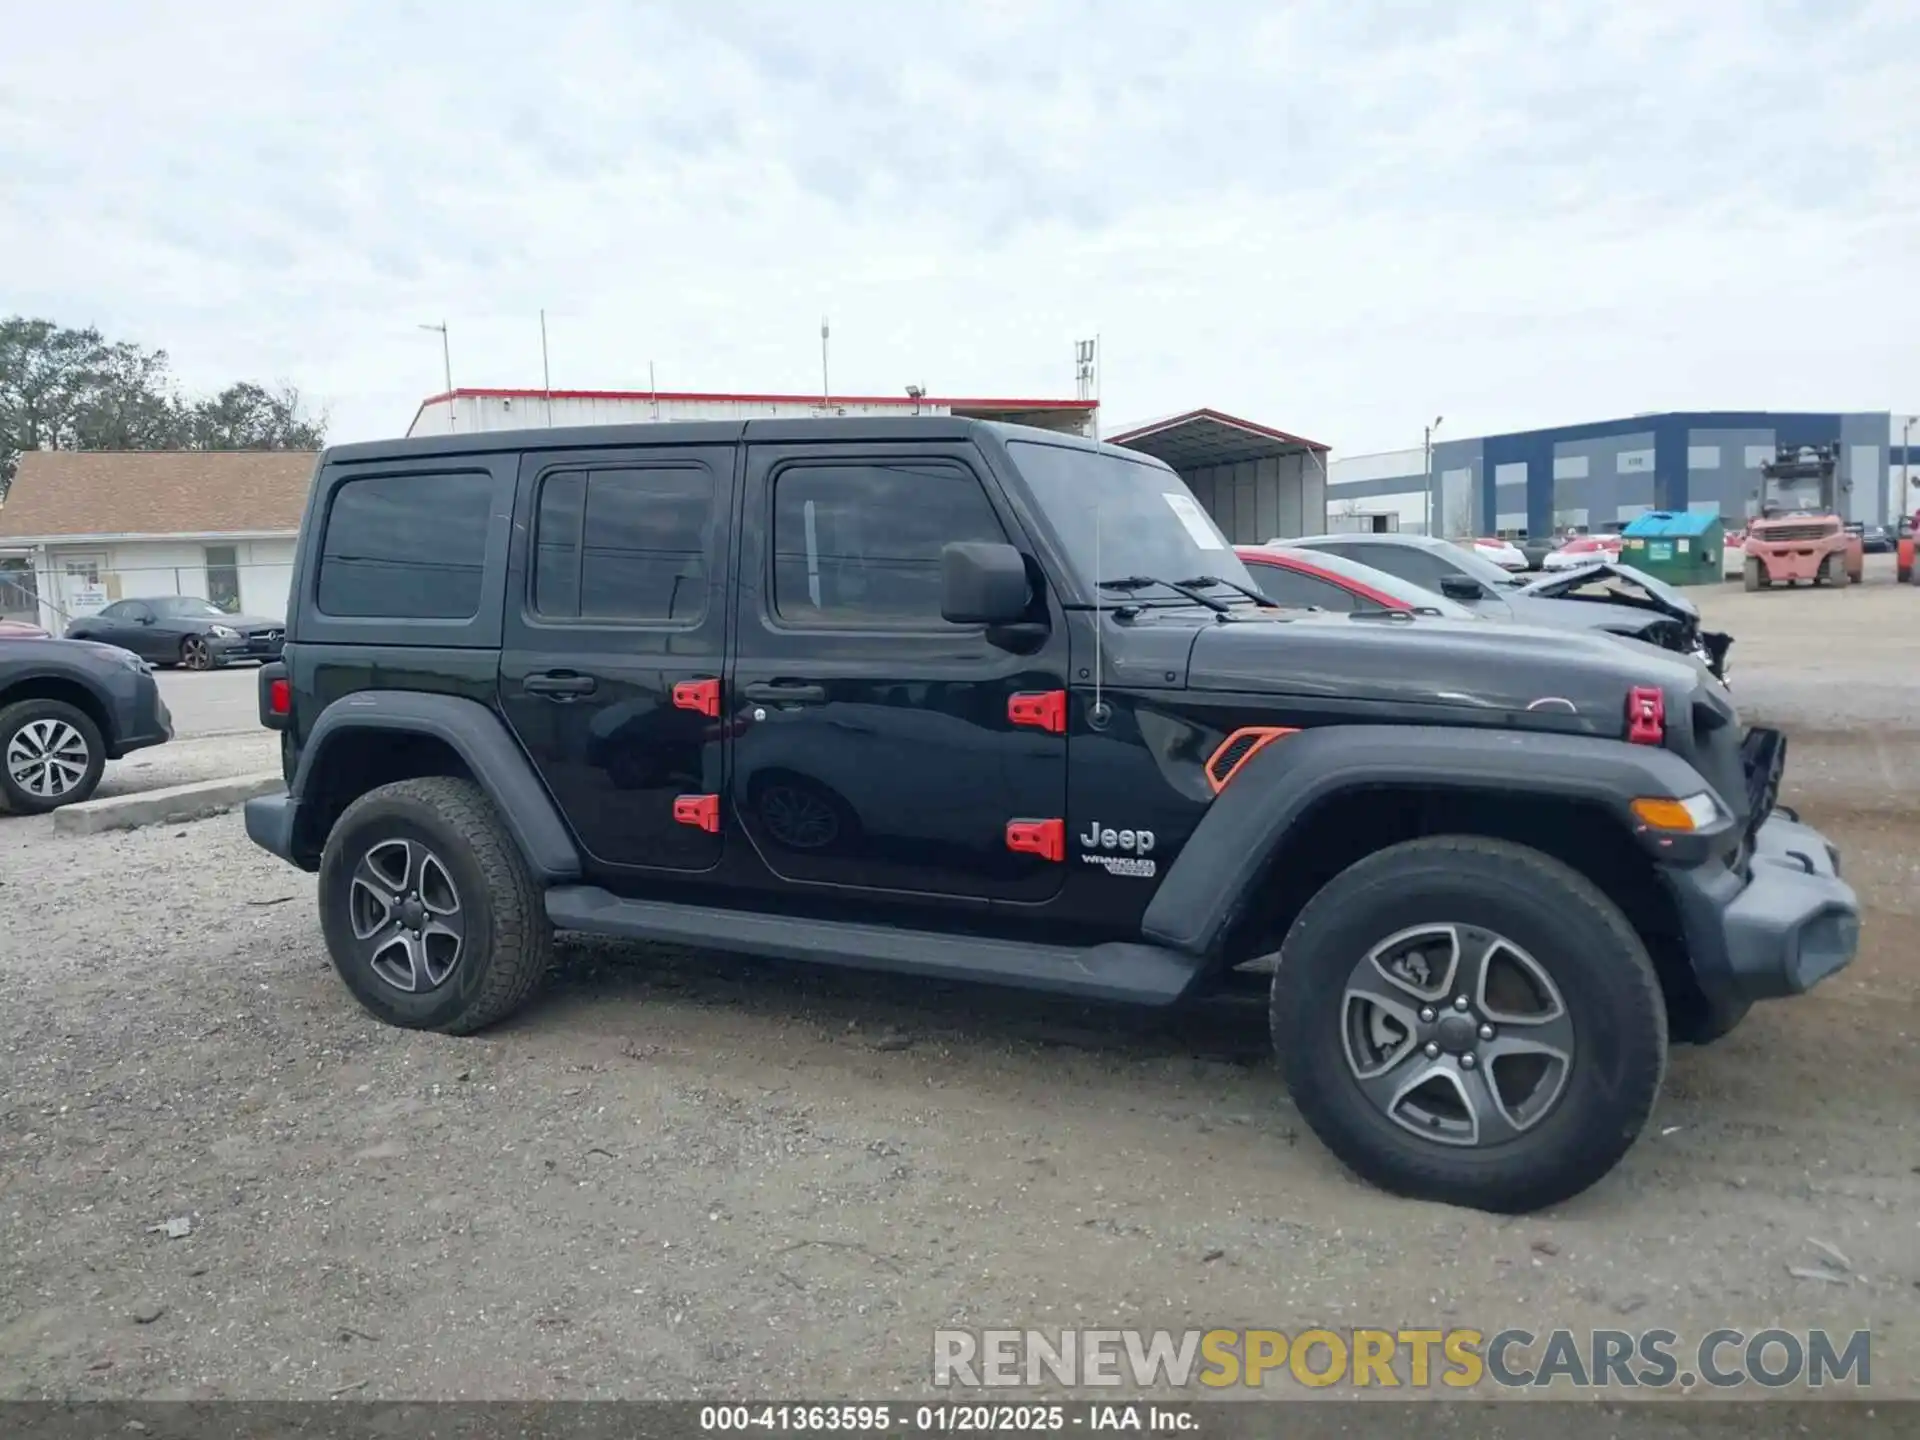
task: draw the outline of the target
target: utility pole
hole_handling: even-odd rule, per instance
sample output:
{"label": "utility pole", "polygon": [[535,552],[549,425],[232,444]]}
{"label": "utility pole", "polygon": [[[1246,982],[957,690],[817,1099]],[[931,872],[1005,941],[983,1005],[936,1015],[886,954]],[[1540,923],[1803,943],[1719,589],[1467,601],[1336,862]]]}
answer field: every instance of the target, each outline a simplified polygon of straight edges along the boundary
{"label": "utility pole", "polygon": [[823,406],[831,407],[831,397],[828,353],[830,331],[827,317],[823,316],[820,329],[822,366]]}
{"label": "utility pole", "polygon": [[546,321],[544,309],[540,310],[540,326],[543,373],[543,387],[547,427],[552,428],[552,406],[550,372]]}
{"label": "utility pole", "polygon": [[449,328],[445,320],[434,324],[421,324],[419,328],[439,334],[442,340],[445,393],[448,397],[450,423],[449,428],[451,433],[457,426],[457,400],[455,399],[451,377]]}
{"label": "utility pole", "polygon": [[1423,443],[1425,483],[1425,533],[1430,536],[1434,534],[1434,522],[1436,507],[1434,491],[1433,438],[1443,421],[1444,416],[1436,416],[1432,423],[1425,428]]}
{"label": "utility pole", "polygon": [[1076,395],[1079,400],[1093,405],[1092,439],[1099,440],[1098,406],[1099,400],[1099,336],[1092,339],[1077,341],[1075,347],[1075,369]]}
{"label": "utility pole", "polygon": [[1894,515],[1889,518],[1897,534],[1900,515],[1914,513],[1909,508],[1912,504],[1911,487],[1913,483],[1909,469],[1911,462],[1911,432],[1917,417],[1909,414],[1904,420],[1902,431],[1902,449],[1901,480]]}

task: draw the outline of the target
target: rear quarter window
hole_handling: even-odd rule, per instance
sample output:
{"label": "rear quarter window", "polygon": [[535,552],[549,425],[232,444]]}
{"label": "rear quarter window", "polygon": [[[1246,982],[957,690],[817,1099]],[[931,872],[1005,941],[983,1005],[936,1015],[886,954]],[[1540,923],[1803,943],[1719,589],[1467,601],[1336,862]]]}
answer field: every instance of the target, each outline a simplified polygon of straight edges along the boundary
{"label": "rear quarter window", "polygon": [[315,603],[322,614],[344,617],[457,620],[473,618],[480,609],[494,480],[486,470],[451,470],[444,472],[420,471],[347,480],[334,490],[324,522]]}

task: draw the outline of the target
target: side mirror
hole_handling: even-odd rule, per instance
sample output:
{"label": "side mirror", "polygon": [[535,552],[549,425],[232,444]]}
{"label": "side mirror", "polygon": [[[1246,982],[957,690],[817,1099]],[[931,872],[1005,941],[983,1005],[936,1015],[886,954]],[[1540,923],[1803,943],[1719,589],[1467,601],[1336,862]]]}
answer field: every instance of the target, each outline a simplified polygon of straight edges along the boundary
{"label": "side mirror", "polygon": [[1468,576],[1459,574],[1450,574],[1442,577],[1440,588],[1443,596],[1456,601],[1472,601],[1481,599],[1486,597],[1487,592],[1479,582]]}
{"label": "side mirror", "polygon": [[950,542],[942,549],[942,615],[946,621],[957,624],[994,626],[1012,624],[1024,619],[1032,599],[1031,588],[1024,558],[1013,545],[993,542]]}

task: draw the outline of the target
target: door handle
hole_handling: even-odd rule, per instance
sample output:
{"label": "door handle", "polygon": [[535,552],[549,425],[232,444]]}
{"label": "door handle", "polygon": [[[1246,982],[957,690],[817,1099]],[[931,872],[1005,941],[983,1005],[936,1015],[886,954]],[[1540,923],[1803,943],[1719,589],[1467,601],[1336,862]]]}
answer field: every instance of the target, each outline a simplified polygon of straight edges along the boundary
{"label": "door handle", "polygon": [[799,682],[749,683],[742,688],[742,696],[747,701],[773,705],[824,704],[828,700],[824,685]]}
{"label": "door handle", "polygon": [[523,690],[529,694],[557,700],[568,700],[593,693],[597,688],[597,682],[593,677],[564,672],[552,672],[527,676],[522,683]]}

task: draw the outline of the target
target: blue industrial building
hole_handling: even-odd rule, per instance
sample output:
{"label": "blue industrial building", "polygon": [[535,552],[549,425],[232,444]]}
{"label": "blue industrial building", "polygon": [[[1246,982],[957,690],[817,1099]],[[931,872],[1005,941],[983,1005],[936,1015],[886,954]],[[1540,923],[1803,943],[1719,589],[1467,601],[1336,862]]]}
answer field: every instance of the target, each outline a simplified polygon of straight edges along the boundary
{"label": "blue industrial building", "polygon": [[1883,524],[1920,503],[1908,481],[1907,460],[1920,461],[1920,444],[1909,454],[1902,449],[1904,418],[1878,413],[1675,412],[1460,440],[1435,440],[1429,471],[1423,449],[1335,459],[1329,467],[1328,508],[1331,528],[1423,530],[1449,535],[1549,536],[1571,528],[1598,529],[1652,510],[1716,512],[1735,529],[1757,510],[1761,467],[1783,445],[1839,446],[1840,510],[1846,519]]}

